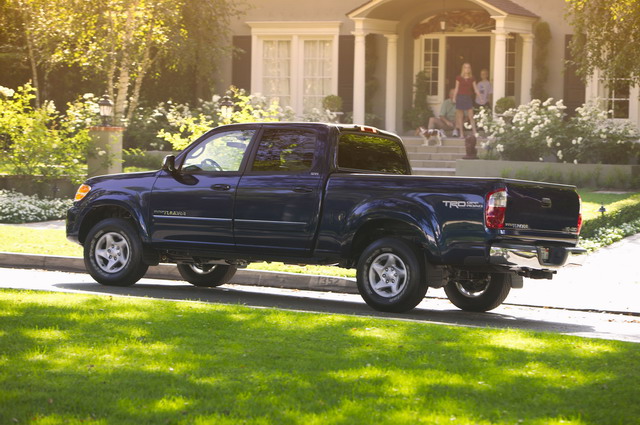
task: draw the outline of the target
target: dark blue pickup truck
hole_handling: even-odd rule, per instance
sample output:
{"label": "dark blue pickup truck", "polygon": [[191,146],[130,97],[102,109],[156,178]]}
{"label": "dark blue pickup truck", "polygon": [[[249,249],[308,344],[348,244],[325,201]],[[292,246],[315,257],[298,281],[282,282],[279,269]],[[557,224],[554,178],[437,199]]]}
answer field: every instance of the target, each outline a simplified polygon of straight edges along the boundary
{"label": "dark blue pickup truck", "polygon": [[413,176],[403,144],[397,136],[371,127],[312,123],[255,123],[221,126],[206,133],[178,155],[166,157],[161,171],[93,177],[80,187],[67,217],[67,237],[83,245],[85,264],[92,277],[101,284],[123,286],[135,284],[150,266],[163,262],[175,263],[185,280],[197,286],[212,287],[228,283],[237,269],[255,261],[278,261],[294,264],[325,264],[357,269],[357,286],[367,304],[380,311],[405,312],[415,307],[424,297],[428,287],[443,287],[452,303],[466,311],[487,311],[503,303],[511,288],[522,287],[522,278],[551,279],[557,268],[566,264],[571,255],[585,251],[577,247],[581,224],[580,199],[573,186],[493,178],[473,178]]}

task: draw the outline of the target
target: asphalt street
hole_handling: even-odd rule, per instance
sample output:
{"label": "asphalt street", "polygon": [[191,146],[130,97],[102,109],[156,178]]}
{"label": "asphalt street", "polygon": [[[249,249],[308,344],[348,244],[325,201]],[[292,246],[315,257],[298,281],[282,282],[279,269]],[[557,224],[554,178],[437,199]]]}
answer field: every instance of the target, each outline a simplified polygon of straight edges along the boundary
{"label": "asphalt street", "polygon": [[275,308],[316,313],[344,314],[385,318],[391,320],[403,320],[445,325],[475,327],[507,328],[559,333],[590,338],[612,339],[640,343],[640,315],[632,313],[615,314],[578,309],[529,307],[519,305],[505,304],[488,313],[469,313],[461,311],[441,297],[441,292],[434,290],[427,294],[427,298],[413,311],[405,314],[393,314],[376,312],[367,306],[358,295],[338,293],[247,286],[227,285],[217,288],[197,288],[183,282],[152,279],[143,279],[136,285],[124,288],[100,286],[87,274],[22,269],[0,268],[0,287],[8,288],[69,292],[99,295],[128,296],[163,299],[184,302],[200,302],[226,304],[239,304],[254,308]]}

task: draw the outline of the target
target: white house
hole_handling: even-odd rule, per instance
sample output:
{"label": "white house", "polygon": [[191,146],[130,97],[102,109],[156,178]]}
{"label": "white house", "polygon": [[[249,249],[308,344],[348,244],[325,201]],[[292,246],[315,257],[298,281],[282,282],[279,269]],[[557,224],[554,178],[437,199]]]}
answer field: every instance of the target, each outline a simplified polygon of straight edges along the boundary
{"label": "white house", "polygon": [[422,69],[428,74],[428,102],[436,110],[453,84],[463,62],[470,62],[477,78],[482,67],[489,70],[494,88],[494,100],[506,96],[513,96],[518,104],[531,100],[531,86],[536,76],[534,27],[539,21],[547,22],[552,30],[546,65],[550,73],[544,87],[550,96],[563,99],[570,110],[592,98],[602,98],[604,106],[614,110],[615,118],[626,118],[637,124],[640,120],[638,87],[628,87],[628,82],[618,81],[609,90],[595,75],[586,86],[565,63],[570,59],[568,45],[573,30],[565,19],[565,1],[561,0],[328,0],[321,1],[251,0],[252,6],[242,18],[232,23],[233,44],[243,51],[224,67],[224,82],[278,99],[301,114],[320,106],[325,95],[336,94],[343,98],[345,111],[353,111],[354,122],[364,122],[366,108],[380,117],[386,130],[402,132],[403,113],[412,105],[415,76]]}

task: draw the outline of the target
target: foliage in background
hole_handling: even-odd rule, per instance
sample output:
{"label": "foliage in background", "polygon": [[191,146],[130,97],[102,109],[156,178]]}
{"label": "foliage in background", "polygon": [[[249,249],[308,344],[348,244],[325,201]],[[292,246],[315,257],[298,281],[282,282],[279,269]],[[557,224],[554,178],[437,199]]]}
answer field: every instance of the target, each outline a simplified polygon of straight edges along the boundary
{"label": "foliage in background", "polygon": [[22,36],[11,37],[11,49],[28,57],[35,85],[43,84],[42,95],[46,94],[47,76],[54,68],[63,65],[76,66],[84,70],[86,75],[99,75],[103,86],[115,102],[114,110],[117,124],[131,119],[137,106],[143,82],[154,69],[190,69],[203,92],[211,88],[221,58],[232,50],[228,37],[230,19],[242,14],[245,7],[244,1],[214,0],[106,0],[98,2],[86,2],[71,0],[5,0],[18,21],[12,25]]}
{"label": "foliage in background", "polygon": [[528,103],[506,111],[502,116],[495,116],[482,108],[476,116],[478,127],[483,129],[487,135],[486,148],[493,149],[500,154],[503,159],[518,161],[539,161],[548,160],[564,162],[587,163],[628,164],[637,160],[640,153],[639,134],[637,128],[627,121],[615,121],[607,118],[607,113],[599,109],[597,101],[588,103],[576,109],[576,115],[567,120],[562,100],[555,102],[550,98],[543,102],[535,99]]}
{"label": "foliage in background", "polygon": [[572,57],[577,67],[578,74],[585,80],[598,69],[605,81],[620,78],[631,78],[630,86],[640,84],[640,42],[640,27],[638,23],[640,19],[640,0],[566,0],[568,7],[567,16],[573,28],[574,35],[571,42]]}
{"label": "foliage in background", "polygon": [[28,196],[12,191],[0,190],[0,223],[23,223],[62,219],[66,216],[67,210],[71,207],[72,201],[68,200],[40,198],[36,196]]}
{"label": "foliage in background", "polygon": [[496,114],[502,114],[508,110],[516,107],[516,103],[514,98],[509,96],[505,97],[503,97],[497,100],[494,109]]}
{"label": "foliage in background", "polygon": [[421,71],[416,74],[416,79],[413,107],[404,111],[404,115],[405,129],[410,130],[414,130],[420,126],[427,126],[430,118],[434,116],[433,112],[428,104],[427,98],[430,83],[426,71]]}
{"label": "foliage in background", "polygon": [[343,105],[343,101],[341,97],[336,95],[328,95],[323,98],[322,102],[323,108],[332,112],[342,112]]}
{"label": "foliage in background", "polygon": [[234,123],[288,121],[294,119],[294,111],[288,107],[282,108],[276,100],[270,101],[264,96],[247,94],[246,91],[232,86],[229,90],[234,106],[233,112],[229,118],[222,117],[221,96],[214,96],[211,101],[204,102],[200,107],[192,111],[188,105],[181,105],[167,104],[165,108],[159,108],[160,113],[164,114],[168,122],[172,126],[172,130],[160,130],[158,136],[172,144],[173,150],[181,150],[185,148],[199,136],[217,125]]}
{"label": "foliage in background", "polygon": [[0,159],[12,174],[41,176],[45,178],[68,176],[80,180],[85,173],[87,149],[89,142],[88,127],[97,116],[97,105],[92,95],[88,95],[69,105],[65,114],[60,114],[52,102],[45,102],[42,107],[34,107],[30,104],[35,97],[33,88],[28,84],[15,91],[0,87],[0,140],[4,153]]}
{"label": "foliage in background", "polygon": [[543,100],[549,98],[546,88],[546,84],[548,77],[549,70],[548,72],[547,60],[549,49],[549,44],[551,40],[551,33],[549,24],[546,22],[539,22],[535,24],[534,31],[535,48],[534,53],[534,57],[535,79],[531,88],[531,94],[533,99]]}

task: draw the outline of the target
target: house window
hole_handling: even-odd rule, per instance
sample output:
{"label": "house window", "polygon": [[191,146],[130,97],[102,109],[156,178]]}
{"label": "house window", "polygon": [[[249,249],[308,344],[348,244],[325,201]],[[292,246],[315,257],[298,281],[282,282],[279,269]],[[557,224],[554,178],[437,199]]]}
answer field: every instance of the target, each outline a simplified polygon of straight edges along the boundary
{"label": "house window", "polygon": [[262,80],[263,86],[263,94],[270,99],[278,99],[281,106],[290,106],[291,65],[291,42],[287,40],[265,40],[263,44],[263,76]]}
{"label": "house window", "polygon": [[440,48],[439,39],[431,38],[425,38],[424,42],[423,71],[425,72],[427,79],[427,94],[430,96],[438,96],[439,69],[439,60]]}
{"label": "house window", "polygon": [[303,88],[303,113],[309,113],[313,108],[322,109],[322,102],[324,97],[328,95],[333,94],[332,89],[332,41],[328,40],[304,40],[304,47]]}
{"label": "house window", "polygon": [[315,108],[321,108],[323,98],[338,92],[338,43],[340,22],[303,21],[271,21],[267,22],[246,22],[252,28],[252,47],[251,88],[254,93],[261,93],[271,99],[278,99],[281,106],[290,106],[299,116],[310,112]]}
{"label": "house window", "polygon": [[515,96],[516,65],[516,42],[515,37],[511,36],[506,39],[506,53],[505,96]]}
{"label": "house window", "polygon": [[607,82],[600,80],[603,88],[603,97],[602,95],[603,106],[611,118],[629,119],[630,115],[630,96],[631,80],[626,78],[611,79]]}

